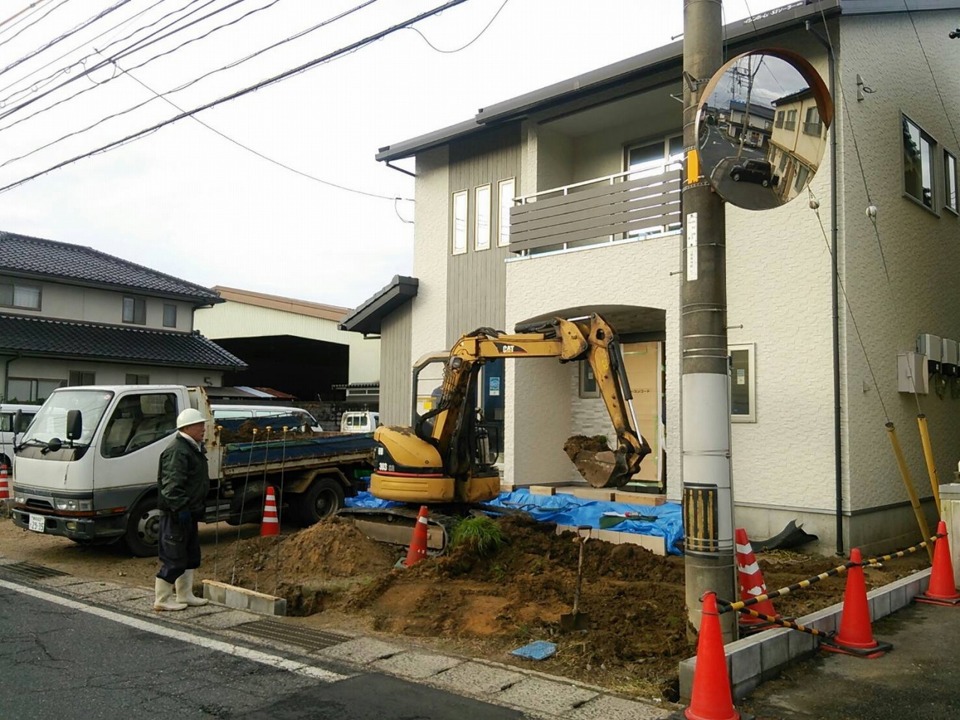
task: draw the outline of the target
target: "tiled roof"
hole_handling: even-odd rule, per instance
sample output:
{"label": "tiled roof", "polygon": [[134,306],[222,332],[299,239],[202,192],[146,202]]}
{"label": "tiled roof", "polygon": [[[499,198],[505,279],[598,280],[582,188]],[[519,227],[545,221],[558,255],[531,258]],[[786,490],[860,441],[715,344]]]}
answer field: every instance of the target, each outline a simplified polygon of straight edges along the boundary
{"label": "tiled roof", "polygon": [[80,359],[117,361],[197,368],[222,369],[239,369],[247,367],[246,363],[198,333],[191,334],[151,329],[124,327],[0,314],[0,355],[12,352],[32,356],[65,357]]}
{"label": "tiled roof", "polygon": [[38,277],[57,278],[91,285],[126,288],[142,292],[179,297],[206,303],[219,302],[219,297],[215,291],[87,247],[37,238],[0,231],[0,274],[4,271]]}

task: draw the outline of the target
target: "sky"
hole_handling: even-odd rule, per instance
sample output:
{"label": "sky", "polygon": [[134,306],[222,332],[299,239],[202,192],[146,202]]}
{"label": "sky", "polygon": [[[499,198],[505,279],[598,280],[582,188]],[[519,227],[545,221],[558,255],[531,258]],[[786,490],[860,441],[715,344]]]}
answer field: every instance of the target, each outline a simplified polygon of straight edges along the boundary
{"label": "sky", "polygon": [[[683,32],[683,0],[594,0],[584,5],[567,0],[469,0],[324,63],[317,60],[444,4],[440,0],[171,0],[11,0],[0,12],[0,189],[0,230],[90,247],[206,287],[220,285],[349,308],[357,307],[397,276],[413,274],[414,179],[375,160],[378,149],[472,118],[478,109],[664,45]],[[723,13],[728,24],[790,3],[786,0],[724,0]],[[306,64],[311,68],[191,115],[192,111]],[[134,140],[119,142],[162,123],[161,127]],[[113,143],[111,150],[81,157]]]}

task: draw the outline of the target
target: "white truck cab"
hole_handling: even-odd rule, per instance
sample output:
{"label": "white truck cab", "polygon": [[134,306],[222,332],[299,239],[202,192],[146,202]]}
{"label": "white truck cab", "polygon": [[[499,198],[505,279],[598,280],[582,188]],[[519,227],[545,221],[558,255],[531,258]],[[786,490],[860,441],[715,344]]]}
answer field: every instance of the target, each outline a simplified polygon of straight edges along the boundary
{"label": "white truck cab", "polygon": [[346,433],[373,433],[379,425],[379,413],[371,411],[349,411],[342,414],[340,424],[340,431]]}

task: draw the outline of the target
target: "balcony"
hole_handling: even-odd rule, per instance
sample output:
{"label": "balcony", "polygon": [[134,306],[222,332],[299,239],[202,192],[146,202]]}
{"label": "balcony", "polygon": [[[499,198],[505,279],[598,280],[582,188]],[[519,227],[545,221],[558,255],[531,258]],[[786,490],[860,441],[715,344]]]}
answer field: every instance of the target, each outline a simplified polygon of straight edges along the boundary
{"label": "balcony", "polygon": [[517,199],[510,212],[510,250],[515,253],[543,252],[590,246],[619,241],[641,239],[679,229],[681,221],[680,202],[681,168],[677,162],[664,167],[640,172],[632,170],[544,191]]}

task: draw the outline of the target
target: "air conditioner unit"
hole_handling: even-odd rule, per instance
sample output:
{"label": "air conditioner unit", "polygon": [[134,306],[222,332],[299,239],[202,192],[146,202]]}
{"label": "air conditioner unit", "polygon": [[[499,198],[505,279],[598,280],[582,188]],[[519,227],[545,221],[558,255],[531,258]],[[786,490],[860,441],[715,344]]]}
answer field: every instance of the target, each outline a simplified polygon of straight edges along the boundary
{"label": "air conditioner unit", "polygon": [[929,394],[929,376],[927,370],[927,357],[921,354],[910,352],[899,352],[898,357],[898,391],[913,394]]}
{"label": "air conditioner unit", "polygon": [[946,376],[955,377],[960,373],[960,362],[958,362],[958,341],[951,339],[943,338],[941,342],[942,349],[941,354],[941,373]]}

